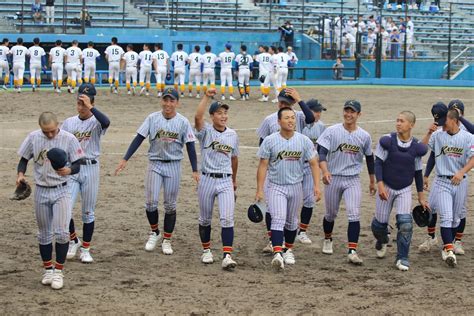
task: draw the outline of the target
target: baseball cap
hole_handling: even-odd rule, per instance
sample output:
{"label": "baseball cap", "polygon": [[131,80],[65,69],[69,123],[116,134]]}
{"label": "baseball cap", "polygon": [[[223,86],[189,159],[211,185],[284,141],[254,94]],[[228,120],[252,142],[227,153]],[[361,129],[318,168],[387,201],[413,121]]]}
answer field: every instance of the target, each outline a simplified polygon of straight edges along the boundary
{"label": "baseball cap", "polygon": [[50,160],[51,165],[55,171],[62,168],[66,165],[67,161],[67,153],[63,150],[59,148],[53,148],[49,150],[48,149],[47,155],[46,153],[48,159]]}
{"label": "baseball cap", "polygon": [[459,109],[461,112],[461,114],[464,114],[464,105],[462,101],[458,99],[453,99],[455,100],[451,100],[448,105],[448,109]]}
{"label": "baseball cap", "polygon": [[282,89],[279,94],[278,97],[278,101],[281,102],[286,103],[290,105],[294,104],[295,102],[294,98],[289,95],[287,95],[286,89]]}
{"label": "baseball cap", "polygon": [[226,48],[230,50],[232,47],[233,46],[229,43],[226,43],[225,45],[225,49]]}
{"label": "baseball cap", "polygon": [[349,108],[350,108],[357,112],[361,112],[361,105],[359,101],[355,100],[347,100],[344,105],[344,109]]}
{"label": "baseball cap", "polygon": [[306,104],[312,111],[319,112],[325,111],[327,110],[318,100],[314,99],[311,99],[307,101]]}
{"label": "baseball cap", "polygon": [[179,95],[176,89],[172,88],[168,88],[164,90],[162,97],[163,98],[168,97],[166,96],[170,97],[175,100],[179,100]]}
{"label": "baseball cap", "polygon": [[82,95],[85,95],[92,99],[97,93],[94,85],[90,83],[85,83],[81,84],[78,90],[78,97]]}
{"label": "baseball cap", "polygon": [[223,108],[227,110],[229,109],[229,106],[227,104],[217,101],[211,104],[209,108],[209,114],[213,114],[221,108]]}
{"label": "baseball cap", "polygon": [[442,102],[436,102],[432,107],[431,112],[435,122],[439,125],[437,126],[442,126],[445,124],[448,110],[447,106]]}

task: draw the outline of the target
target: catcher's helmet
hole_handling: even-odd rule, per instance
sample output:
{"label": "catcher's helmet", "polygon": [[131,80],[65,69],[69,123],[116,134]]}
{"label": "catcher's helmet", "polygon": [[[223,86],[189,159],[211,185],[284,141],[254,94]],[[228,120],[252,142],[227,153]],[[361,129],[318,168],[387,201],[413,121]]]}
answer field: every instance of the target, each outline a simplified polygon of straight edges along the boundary
{"label": "catcher's helmet", "polygon": [[430,210],[428,209],[424,209],[424,207],[420,205],[418,205],[413,209],[412,214],[414,220],[416,224],[420,227],[424,227],[428,226],[432,218],[432,214]]}
{"label": "catcher's helmet", "polygon": [[53,148],[47,151],[47,158],[50,160],[52,168],[55,170],[61,169],[62,168],[66,165],[67,161],[67,153],[63,150],[59,148]]}
{"label": "catcher's helmet", "polygon": [[252,222],[257,223],[261,222],[263,219],[263,215],[266,211],[266,207],[264,203],[261,202],[257,202],[257,203],[250,205],[250,207],[248,209],[248,217]]}

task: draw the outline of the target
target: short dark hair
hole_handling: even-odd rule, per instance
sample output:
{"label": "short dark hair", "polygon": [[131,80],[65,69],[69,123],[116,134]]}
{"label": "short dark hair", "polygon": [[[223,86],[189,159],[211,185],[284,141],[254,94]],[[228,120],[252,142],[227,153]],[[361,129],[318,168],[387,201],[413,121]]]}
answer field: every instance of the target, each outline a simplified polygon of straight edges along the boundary
{"label": "short dark hair", "polygon": [[156,43],[155,46],[157,49],[162,49],[163,45],[162,43]]}
{"label": "short dark hair", "polygon": [[200,51],[200,46],[199,45],[195,45],[194,48],[195,51],[198,52]]}
{"label": "short dark hair", "polygon": [[40,39],[37,37],[33,39],[33,43],[36,44],[40,44]]}
{"label": "short dark hair", "polygon": [[205,51],[208,52],[212,51],[211,50],[211,46],[210,45],[206,45],[205,47]]}
{"label": "short dark hair", "polygon": [[461,120],[460,119],[460,115],[458,111],[456,109],[452,108],[453,109],[449,109],[447,113],[447,117],[451,119],[455,119],[457,121]]}
{"label": "short dark hair", "polygon": [[56,45],[57,46],[61,46],[62,45],[62,41],[58,39],[58,41],[57,39],[55,43]]}
{"label": "short dark hair", "polygon": [[93,47],[94,46],[94,42],[93,41],[89,41],[88,44],[89,47]]}
{"label": "short dark hair", "polygon": [[143,46],[147,48],[149,48],[149,44],[148,43],[144,43]]}
{"label": "short dark hair", "polygon": [[8,38],[3,38],[2,43],[3,44],[5,44],[9,42],[9,39]]}
{"label": "short dark hair", "polygon": [[72,43],[72,44],[77,45],[78,45],[78,41],[77,40],[73,40]]}
{"label": "short dark hair", "polygon": [[281,120],[282,114],[285,111],[292,111],[294,114],[294,110],[290,107],[286,106],[284,107],[283,107],[279,109],[277,114],[278,116],[278,120]]}
{"label": "short dark hair", "polygon": [[247,51],[247,46],[245,45],[241,45],[241,47],[240,47],[242,51]]}
{"label": "short dark hair", "polygon": [[283,52],[284,50],[282,46],[279,46],[278,48],[278,52]]}
{"label": "short dark hair", "polygon": [[113,44],[117,44],[118,42],[118,41],[117,37],[112,37],[111,41]]}
{"label": "short dark hair", "polygon": [[183,49],[183,45],[184,44],[181,43],[177,44],[177,48],[178,50],[182,50]]}
{"label": "short dark hair", "polygon": [[269,51],[269,47],[267,46],[263,46],[264,51],[267,52]]}
{"label": "short dark hair", "polygon": [[273,52],[277,52],[277,50],[276,46],[270,46],[270,48],[271,48]]}
{"label": "short dark hair", "polygon": [[23,40],[20,36],[17,40],[17,44],[21,44],[19,45],[23,44]]}
{"label": "short dark hair", "polygon": [[132,51],[134,48],[133,44],[129,44],[128,43],[127,48],[130,48]]}

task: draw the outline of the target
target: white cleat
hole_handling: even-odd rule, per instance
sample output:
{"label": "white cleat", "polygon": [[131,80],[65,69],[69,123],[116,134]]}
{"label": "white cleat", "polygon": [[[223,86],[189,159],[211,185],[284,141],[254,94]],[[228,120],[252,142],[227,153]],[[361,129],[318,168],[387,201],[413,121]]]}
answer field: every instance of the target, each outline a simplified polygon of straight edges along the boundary
{"label": "white cleat", "polygon": [[7,86],[5,85],[4,84],[1,88],[1,89],[6,90],[7,90]]}
{"label": "white cleat", "polygon": [[223,101],[227,98],[223,95],[221,97],[222,102]]}
{"label": "white cleat", "polygon": [[145,246],[145,250],[151,252],[149,251],[153,251],[155,249],[158,242],[161,238],[161,234],[158,234],[158,236],[155,232],[151,232],[149,235],[148,239]]}
{"label": "white cleat", "polygon": [[229,100],[233,101],[237,101],[236,100],[232,95],[230,97],[229,95]]}
{"label": "white cleat", "polygon": [[118,90],[116,87],[113,91],[113,94],[118,94]]}
{"label": "white cleat", "polygon": [[183,98],[185,97],[184,93],[181,93],[180,97]]}
{"label": "white cleat", "polygon": [[143,86],[140,90],[139,95],[143,95],[144,91],[145,93],[146,88],[144,87]]}
{"label": "white cleat", "polygon": [[312,242],[310,238],[308,236],[306,232],[301,232],[296,236],[296,240],[303,244],[311,244]]}
{"label": "white cleat", "polygon": [[70,259],[74,258],[77,252],[81,246],[82,244],[80,240],[78,238],[78,242],[72,241],[69,242],[69,246],[66,258],[69,259]]}
{"label": "white cleat", "polygon": [[21,87],[17,88],[17,93],[21,93],[21,88],[19,88]]}
{"label": "white cleat", "polygon": [[333,254],[333,244],[332,240],[328,239],[324,239],[323,243],[322,252],[322,253],[330,255]]}
{"label": "white cleat", "polygon": [[202,254],[201,257],[201,262],[205,264],[212,264],[214,262],[212,253],[210,249],[205,249]]}
{"label": "white cleat", "polygon": [[52,278],[51,286],[53,289],[58,290],[62,288],[63,286],[63,275],[62,270],[54,270]]}
{"label": "white cleat", "polygon": [[265,102],[265,97],[263,96],[257,100],[260,102]]}
{"label": "white cleat", "polygon": [[58,87],[56,90],[56,93],[61,94],[61,91]]}
{"label": "white cleat", "polygon": [[381,244],[380,250],[379,248],[378,250],[376,245],[376,254],[377,258],[384,258],[386,254],[387,250],[387,244]]}
{"label": "white cleat", "polygon": [[131,95],[131,91],[129,90],[128,89],[127,95]]}
{"label": "white cleat", "polygon": [[268,102],[269,100],[268,101],[268,96],[264,97],[263,103],[264,102]]}
{"label": "white cleat", "polygon": [[68,93],[72,94],[72,90],[70,86],[69,85],[67,89]]}
{"label": "white cleat", "polygon": [[231,271],[235,268],[237,264],[232,258],[230,254],[226,254],[223,260],[222,261],[222,268],[225,270]]}
{"label": "white cleat", "polygon": [[32,92],[36,92],[36,87],[34,86],[32,86]]}
{"label": "white cleat", "polygon": [[93,259],[90,253],[90,249],[88,248],[86,249],[81,247],[80,252],[80,259],[82,263],[92,263],[93,261]]}
{"label": "white cleat", "polygon": [[196,99],[200,99],[200,94],[197,94],[196,97]]}
{"label": "white cleat", "polygon": [[273,253],[273,250],[272,243],[270,240],[268,243],[262,250],[263,253]]}
{"label": "white cleat", "polygon": [[287,249],[283,254],[284,263],[288,265],[294,265],[296,262],[294,254],[292,250],[293,249]]}
{"label": "white cleat", "polygon": [[160,98],[162,97],[162,92],[158,92],[157,97]]}
{"label": "white cleat", "polygon": [[271,101],[273,103],[278,103],[278,99],[276,98]]}
{"label": "white cleat", "polygon": [[192,98],[193,97],[192,93],[189,93],[189,97]]}
{"label": "white cleat", "polygon": [[396,263],[396,267],[401,271],[407,271],[409,270],[409,266],[404,265],[401,260],[397,260]]}
{"label": "white cleat", "polygon": [[148,91],[147,91],[145,95],[145,96],[149,96],[150,95]]}
{"label": "white cleat", "polygon": [[438,243],[437,237],[433,238],[430,236],[428,236],[426,240],[418,247],[418,250],[421,252],[428,252],[430,251],[432,247],[436,247]]}
{"label": "white cleat", "polygon": [[53,274],[54,270],[52,269],[45,269],[42,278],[41,283],[44,285],[51,285],[52,283],[53,278]]}
{"label": "white cleat", "polygon": [[364,261],[360,258],[355,250],[351,250],[349,254],[348,255],[348,261],[353,264],[357,265],[361,265],[363,262]]}
{"label": "white cleat", "polygon": [[168,239],[164,239],[162,243],[162,250],[163,254],[167,255],[171,255],[173,254],[173,250],[171,245],[171,241]]}
{"label": "white cleat", "polygon": [[279,271],[283,270],[284,268],[284,260],[281,254],[280,253],[276,253],[273,258],[271,263],[274,270]]}
{"label": "white cleat", "polygon": [[443,261],[444,261],[451,267],[455,267],[457,264],[456,256],[452,250],[447,251],[443,249],[442,252],[441,251]]}
{"label": "white cleat", "polygon": [[465,251],[463,247],[463,242],[459,240],[456,240],[453,245],[454,247],[454,254],[459,255],[465,255]]}

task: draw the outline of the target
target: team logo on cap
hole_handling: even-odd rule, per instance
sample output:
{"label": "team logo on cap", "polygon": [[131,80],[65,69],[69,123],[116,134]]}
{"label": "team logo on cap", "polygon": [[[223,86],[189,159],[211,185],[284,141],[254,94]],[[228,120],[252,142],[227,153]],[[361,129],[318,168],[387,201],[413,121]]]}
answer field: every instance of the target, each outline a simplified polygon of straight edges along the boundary
{"label": "team logo on cap", "polygon": [[83,93],[88,94],[89,92],[89,87],[85,87],[83,90]]}
{"label": "team logo on cap", "polygon": [[165,92],[166,94],[170,94],[173,93],[173,89],[171,88],[167,88]]}

